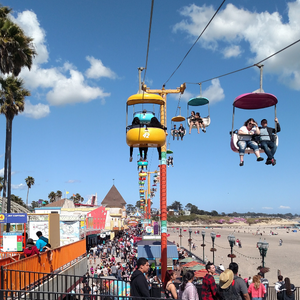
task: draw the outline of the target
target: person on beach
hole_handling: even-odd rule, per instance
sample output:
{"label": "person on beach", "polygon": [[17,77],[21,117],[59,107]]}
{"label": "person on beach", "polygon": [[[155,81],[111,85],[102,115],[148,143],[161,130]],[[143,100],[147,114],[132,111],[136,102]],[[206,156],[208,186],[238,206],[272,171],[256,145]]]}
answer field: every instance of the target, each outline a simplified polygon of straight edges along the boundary
{"label": "person on beach", "polygon": [[248,289],[249,296],[250,294],[252,299],[253,300],[262,300],[262,299],[266,293],[266,289],[264,285],[260,282],[260,279],[258,275],[256,275],[253,277],[253,281],[250,285]]}
{"label": "person on beach", "polygon": [[[179,299],[184,300],[199,300],[199,296],[196,288],[194,284],[193,285],[194,276],[194,272],[190,270],[188,270],[183,276],[183,281],[179,289],[179,296],[178,294]],[[207,298],[201,298],[204,300],[209,299]]]}
{"label": "person on beach", "polygon": [[201,299],[204,300],[212,300],[216,297],[217,293],[217,286],[216,284],[213,276],[215,272],[215,268],[214,264],[209,261],[206,265],[206,268],[207,272],[208,272],[203,279],[201,293]]}
{"label": "person on beach", "polygon": [[237,263],[233,262],[229,264],[229,269],[232,270],[232,271],[234,275],[234,286],[239,296],[239,299],[242,300],[250,300],[250,295],[249,297],[247,286],[245,282],[242,278],[238,276],[238,270],[239,268]]}
{"label": "person on beach", "polygon": [[178,299],[176,288],[173,282],[175,279],[176,281],[176,275],[175,271],[171,270],[167,270],[165,276],[164,285],[163,283],[163,288],[165,292],[166,298],[171,299]]}

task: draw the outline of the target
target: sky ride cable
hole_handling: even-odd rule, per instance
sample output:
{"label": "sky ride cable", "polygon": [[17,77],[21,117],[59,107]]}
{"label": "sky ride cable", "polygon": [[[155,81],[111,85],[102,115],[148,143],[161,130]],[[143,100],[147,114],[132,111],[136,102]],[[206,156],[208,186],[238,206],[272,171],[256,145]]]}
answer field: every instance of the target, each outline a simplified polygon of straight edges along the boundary
{"label": "sky ride cable", "polygon": [[153,10],[154,4],[154,0],[152,0],[151,5],[150,21],[149,24],[148,41],[147,48],[146,60],[145,64],[144,75],[143,81],[145,84],[145,79],[147,70],[148,58],[149,54],[150,42],[151,30],[152,26]]}
{"label": "sky ride cable", "polygon": [[200,82],[184,82],[187,84],[198,84],[210,81],[214,79],[216,79],[230,75],[256,66],[256,67],[260,65],[263,62],[276,55],[294,45],[300,42],[300,39],[299,39],[285,47],[278,51],[274,53],[262,60],[254,64],[237,70],[230,72],[205,80],[204,80]]}
{"label": "sky ride cable", "polygon": [[191,51],[192,49],[196,44],[208,27],[223,5],[224,4],[226,0],[223,0],[223,1],[212,17],[203,30],[191,47],[185,55],[177,67],[171,75],[164,84],[164,87],[166,84],[173,76],[182,64],[185,59]]}

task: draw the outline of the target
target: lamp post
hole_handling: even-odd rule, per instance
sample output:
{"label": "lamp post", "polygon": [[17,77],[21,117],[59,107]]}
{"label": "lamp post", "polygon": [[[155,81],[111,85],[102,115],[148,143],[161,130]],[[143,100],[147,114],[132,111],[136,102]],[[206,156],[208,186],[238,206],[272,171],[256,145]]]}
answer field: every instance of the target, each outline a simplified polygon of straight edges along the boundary
{"label": "lamp post", "polygon": [[235,237],[232,233],[232,235],[230,235],[227,237],[231,248],[231,254],[229,255],[231,258],[231,262],[233,262],[233,257],[235,257],[233,253],[233,247],[235,243]]}
{"label": "lamp post", "polygon": [[189,241],[188,239],[189,245],[189,250],[191,253],[191,245],[192,239],[191,238],[192,230],[193,229],[189,228]]}
{"label": "lamp post", "polygon": [[180,240],[180,247],[182,247],[182,227],[180,227],[180,236],[179,234]]}
{"label": "lamp post", "polygon": [[203,247],[203,262],[205,262],[205,255],[204,251],[205,243],[204,244],[205,240],[205,231],[204,230],[200,233],[202,233],[203,242],[201,246]]}
{"label": "lamp post", "polygon": [[261,241],[261,238],[258,243],[257,241],[257,244],[260,254],[262,258],[262,265],[263,269],[265,267],[264,263],[264,259],[266,256],[269,245],[269,243],[264,240],[265,241]]}
{"label": "lamp post", "polygon": [[216,235],[216,233],[212,232],[211,233],[212,245],[212,249],[211,250],[213,253],[213,265],[214,263],[214,253],[216,250],[214,247],[214,243]]}

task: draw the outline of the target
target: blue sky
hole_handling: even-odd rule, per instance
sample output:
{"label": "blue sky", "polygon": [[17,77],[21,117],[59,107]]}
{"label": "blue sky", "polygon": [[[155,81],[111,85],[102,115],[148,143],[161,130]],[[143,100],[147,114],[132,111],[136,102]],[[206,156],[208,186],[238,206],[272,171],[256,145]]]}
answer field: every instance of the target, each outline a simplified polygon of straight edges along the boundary
{"label": "blue sky", "polygon": [[[32,94],[27,100],[24,113],[16,117],[13,122],[12,169],[12,192],[26,200],[27,187],[24,179],[29,176],[35,177],[35,185],[30,189],[29,200],[47,199],[49,192],[58,190],[81,194],[87,200],[90,195],[97,193],[99,202],[103,199],[115,179],[115,184],[127,203],[135,204],[139,198],[136,162],[129,163],[129,148],[125,141],[126,99],[138,91],[138,67],[145,67],[151,1],[36,1],[22,1],[12,0],[1,3],[13,8],[13,17],[28,35],[32,36],[38,53],[31,71],[23,70],[21,75]],[[300,76],[299,43],[265,62],[263,87],[265,91],[276,95],[278,99],[278,118],[283,131],[279,135],[279,145],[276,155],[277,163],[275,167],[256,162],[254,155],[245,156],[245,167],[239,167],[239,156],[230,150],[230,136],[233,100],[240,94],[251,92],[259,88],[259,68],[253,68],[203,84],[203,94],[210,99],[211,124],[206,133],[186,135],[183,141],[171,141],[170,147],[174,152],[174,168],[168,168],[167,181],[168,204],[178,200],[184,205],[190,202],[205,210],[223,212],[243,212],[252,211],[270,213],[299,213],[300,205],[298,191],[300,162],[297,158],[297,150],[300,145],[296,131],[298,117]],[[262,1],[238,0],[226,2],[207,30],[165,87],[169,89],[178,87],[185,82],[197,83],[253,64],[299,39],[299,27],[300,1]],[[161,88],[181,61],[222,1],[203,1],[199,4],[176,0],[155,1],[146,82],[151,89]],[[251,117],[258,121],[266,117],[273,126],[274,109],[269,108],[261,111],[236,111],[235,129],[241,127],[244,121]],[[187,83],[187,88],[180,101],[182,116],[187,114],[187,99],[199,95],[199,85]],[[169,129],[178,104],[179,96],[168,96],[167,115]],[[158,167],[157,149],[151,149],[148,156],[151,172]],[[0,122],[3,137],[0,147],[3,161],[5,142],[5,118],[1,115]],[[155,207],[159,207],[159,192],[153,200]],[[201,116],[207,115],[207,106],[199,109]]]}

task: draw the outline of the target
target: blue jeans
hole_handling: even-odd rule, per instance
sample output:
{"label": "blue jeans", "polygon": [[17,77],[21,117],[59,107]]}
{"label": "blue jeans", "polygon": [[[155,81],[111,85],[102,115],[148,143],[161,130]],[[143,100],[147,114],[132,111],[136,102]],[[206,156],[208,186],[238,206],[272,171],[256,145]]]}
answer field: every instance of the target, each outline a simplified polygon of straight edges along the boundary
{"label": "blue jeans", "polygon": [[260,297],[253,297],[252,300],[262,300],[262,298]]}
{"label": "blue jeans", "polygon": [[261,147],[265,152],[268,157],[268,160],[272,160],[273,157],[274,159],[274,155],[277,149],[277,147],[275,143],[271,141],[263,141],[265,140],[261,141]]}
{"label": "blue jeans", "polygon": [[245,152],[245,149],[248,147],[254,150],[254,151],[258,151],[259,149],[258,144],[254,141],[241,141],[243,140],[239,141],[238,140],[237,144],[239,148],[239,152],[240,156],[244,156]]}

